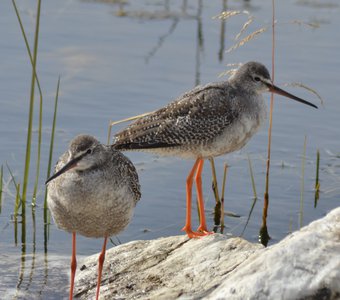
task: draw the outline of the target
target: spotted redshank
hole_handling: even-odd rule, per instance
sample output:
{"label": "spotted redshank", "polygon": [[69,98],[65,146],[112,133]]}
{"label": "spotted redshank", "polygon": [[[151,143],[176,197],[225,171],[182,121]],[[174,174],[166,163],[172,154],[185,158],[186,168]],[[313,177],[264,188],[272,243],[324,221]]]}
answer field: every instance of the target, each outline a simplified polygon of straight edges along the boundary
{"label": "spotted redshank", "polygon": [[[204,86],[199,86],[185,93],[166,106],[146,116],[139,119],[114,136],[114,148],[124,150],[135,150],[150,151],[162,155],[173,155],[185,158],[196,159],[194,165],[187,178],[186,185],[186,201],[187,205],[186,222],[183,229],[190,238],[209,234],[206,223],[202,191],[201,176],[204,160],[241,149],[258,130],[266,117],[266,107],[262,93],[268,91],[287,97],[316,108],[318,107],[275,86],[272,82],[268,71],[265,66],[257,62],[248,62],[240,67],[232,77],[227,81],[208,84]],[[200,224],[196,232],[192,230],[191,221],[191,201],[193,178],[195,174],[200,220]]]}
{"label": "spotted redshank", "polygon": [[48,205],[54,220],[58,227],[72,233],[71,284],[69,298],[73,298],[74,281],[76,269],[76,232],[87,237],[97,238],[104,237],[104,242],[98,262],[98,277],[96,295],[97,300],[99,295],[103,265],[105,257],[107,238],[120,232],[128,225],[132,217],[134,208],[141,195],[137,172],[130,160],[121,153],[110,146],[100,144],[94,137],[87,135],[79,135],[71,141],[69,148],[60,158],[55,167],[55,174],[46,181],[48,185]]}

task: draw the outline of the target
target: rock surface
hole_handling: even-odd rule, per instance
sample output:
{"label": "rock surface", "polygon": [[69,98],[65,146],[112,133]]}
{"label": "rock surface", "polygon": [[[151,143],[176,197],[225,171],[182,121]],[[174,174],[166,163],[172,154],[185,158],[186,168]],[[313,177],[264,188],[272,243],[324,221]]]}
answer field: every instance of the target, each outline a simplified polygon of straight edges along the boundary
{"label": "rock surface", "polygon": [[[190,240],[184,236],[177,236],[148,241],[136,241],[115,247],[107,251],[102,280],[101,291],[101,299],[248,299],[340,299],[340,208],[337,208],[321,219],[288,236],[278,244],[265,248],[258,244],[252,244],[240,238],[228,238],[220,234],[216,234],[199,239]],[[75,293],[82,299],[92,299],[95,295],[98,254],[94,255],[79,263],[82,270],[77,270],[76,286]]]}

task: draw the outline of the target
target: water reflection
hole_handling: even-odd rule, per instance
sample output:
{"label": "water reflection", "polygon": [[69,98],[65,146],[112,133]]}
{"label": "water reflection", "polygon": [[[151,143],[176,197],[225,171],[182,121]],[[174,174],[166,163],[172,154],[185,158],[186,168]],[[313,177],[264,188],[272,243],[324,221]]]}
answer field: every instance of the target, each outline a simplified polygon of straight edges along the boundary
{"label": "water reflection", "polygon": [[[220,35],[220,46],[218,54],[219,61],[222,62],[223,62],[224,55],[225,51],[225,31],[226,21],[223,17],[221,20]],[[221,12],[227,11],[227,0],[223,0],[222,3],[222,8]]]}
{"label": "water reflection", "polygon": [[[204,53],[204,36],[202,18],[203,4],[203,0],[197,0],[196,13],[194,13],[193,3],[191,2],[190,13],[188,7],[188,0],[183,0],[182,3],[171,6],[169,0],[165,0],[162,2],[148,3],[135,10],[133,9],[134,5],[128,1],[120,0],[80,0],[83,2],[92,2],[110,4],[118,7],[115,12],[115,16],[133,18],[141,20],[170,20],[172,21],[167,31],[159,37],[156,45],[146,54],[145,61],[147,64],[154,57],[166,41],[166,39],[174,33],[178,24],[182,20],[192,20],[197,21],[195,61],[195,78],[194,85],[199,85],[201,82],[200,77],[200,72],[201,58]],[[219,41],[220,43],[218,57],[219,62],[222,64],[225,50],[225,32],[226,20],[221,18],[220,37]],[[222,5],[221,12],[226,11],[227,9],[227,0],[221,0]],[[250,1],[244,1],[244,7],[248,7]],[[177,11],[179,7],[181,11]]]}
{"label": "water reflection", "polygon": [[157,51],[161,48],[166,39],[173,33],[179,21],[179,19],[178,18],[174,18],[172,21],[172,23],[168,31],[164,34],[158,38],[158,42],[157,43],[150,51],[146,56],[145,58],[145,62],[147,63],[151,60],[153,56],[155,56]]}

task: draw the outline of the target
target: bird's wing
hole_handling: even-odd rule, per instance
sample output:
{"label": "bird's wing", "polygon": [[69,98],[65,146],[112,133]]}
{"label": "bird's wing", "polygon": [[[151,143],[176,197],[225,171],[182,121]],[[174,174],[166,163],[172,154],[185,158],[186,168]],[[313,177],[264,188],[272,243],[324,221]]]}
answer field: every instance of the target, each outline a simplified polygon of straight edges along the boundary
{"label": "bird's wing", "polygon": [[128,185],[130,188],[132,193],[135,197],[135,203],[136,203],[140,200],[141,196],[140,186],[139,181],[138,174],[135,167],[131,161],[122,153],[111,147],[112,158],[112,162],[113,164],[115,169],[119,169],[119,175],[123,180],[128,181]]}
{"label": "bird's wing", "polygon": [[233,111],[232,106],[230,103],[233,99],[233,95],[230,94],[230,89],[222,83],[217,83],[204,86],[200,86],[184,94],[177,99],[166,106],[151,114],[139,119],[115,135],[114,147],[118,149],[141,149],[167,147],[171,147],[181,145],[188,143],[193,144],[211,140],[225,129],[237,116],[237,111]]}

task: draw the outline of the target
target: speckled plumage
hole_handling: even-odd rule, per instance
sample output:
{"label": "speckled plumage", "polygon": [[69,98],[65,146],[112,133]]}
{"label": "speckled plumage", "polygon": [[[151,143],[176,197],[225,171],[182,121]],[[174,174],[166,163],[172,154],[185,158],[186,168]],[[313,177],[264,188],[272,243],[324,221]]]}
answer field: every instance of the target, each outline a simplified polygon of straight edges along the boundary
{"label": "speckled plumage", "polygon": [[249,62],[242,65],[228,81],[213,83],[197,87],[185,93],[166,106],[146,116],[139,119],[120,132],[115,135],[113,143],[115,148],[123,150],[140,150],[154,152],[165,155],[174,155],[187,158],[210,158],[241,149],[258,129],[266,118],[266,107],[262,93],[268,90],[316,108],[315,105],[286,92],[275,86],[271,81],[269,72],[263,64],[256,62]]}
{"label": "speckled plumage", "polygon": [[[194,88],[166,106],[139,119],[120,132],[115,135],[113,145],[116,149],[149,151],[162,155],[172,155],[187,158],[195,159],[195,163],[186,180],[187,209],[186,218],[186,223],[183,229],[190,238],[210,234],[207,228],[204,211],[204,205],[201,178],[204,160],[241,149],[260,127],[266,116],[266,107],[262,93],[268,91],[279,94],[316,108],[315,105],[286,92],[275,86],[272,82],[268,71],[265,66],[257,62],[248,62],[240,67],[228,81],[212,83]],[[192,230],[191,219],[192,188],[194,177],[196,185],[200,220],[200,224],[196,232]]]}
{"label": "speckled plumage", "polygon": [[56,165],[55,170],[57,172],[63,168],[70,160],[80,155],[86,155],[77,164],[77,166],[65,172],[48,183],[48,205],[56,224],[60,228],[69,232],[75,232],[85,236],[97,238],[102,237],[106,237],[120,233],[128,224],[132,217],[134,208],[141,195],[137,172],[130,160],[121,153],[110,146],[100,144],[94,137],[86,135],[80,135],[71,141],[69,149],[60,158]]}
{"label": "speckled plumage", "polygon": [[250,77],[258,73],[266,78],[270,78],[267,69],[259,63],[248,63],[239,69],[235,75],[227,81],[208,84],[204,86],[199,86],[181,96],[173,102],[149,115],[138,120],[119,133],[115,134],[114,145],[117,149],[150,151],[166,155],[174,155],[189,158],[206,157],[212,157],[235,151],[243,147],[248,140],[258,129],[266,117],[266,107],[261,93],[266,89],[263,87],[257,88],[258,83]]}

